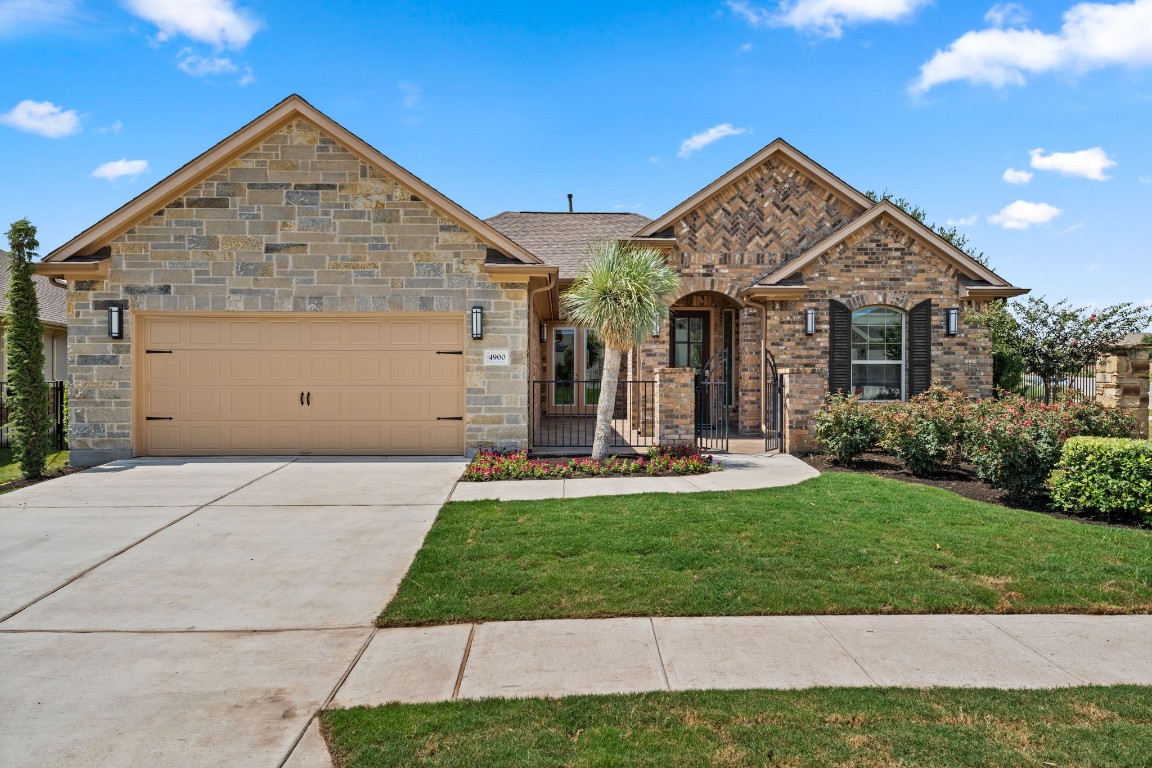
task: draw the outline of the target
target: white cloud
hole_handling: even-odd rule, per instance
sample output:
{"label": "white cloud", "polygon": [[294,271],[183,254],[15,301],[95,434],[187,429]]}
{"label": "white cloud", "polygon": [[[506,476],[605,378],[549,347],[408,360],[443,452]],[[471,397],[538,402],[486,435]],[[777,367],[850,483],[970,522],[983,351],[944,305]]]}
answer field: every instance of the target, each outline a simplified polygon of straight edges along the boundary
{"label": "white cloud", "polygon": [[998,213],[988,218],[989,222],[996,224],[1005,229],[1027,229],[1034,225],[1044,224],[1050,222],[1062,213],[1061,209],[1046,203],[1034,203],[1021,200],[1017,200],[1004,208]]}
{"label": "white cloud", "polygon": [[1031,165],[1034,169],[1056,171],[1062,175],[1081,177],[1102,182],[1110,178],[1103,173],[1106,169],[1116,166],[1116,162],[1110,158],[1101,147],[1094,148],[1073,152],[1056,152],[1045,155],[1043,149],[1034,149],[1030,151]]}
{"label": "white cloud", "polygon": [[683,141],[676,156],[686,158],[695,152],[723,138],[730,136],[740,135],[748,132],[747,128],[735,128],[729,123],[723,123],[698,133]]}
{"label": "white cloud", "polygon": [[236,83],[241,86],[246,86],[255,82],[256,78],[251,67],[245,65],[243,73]]}
{"label": "white cloud", "polygon": [[231,59],[224,57],[206,57],[193,53],[190,49],[186,49],[181,52],[177,65],[179,69],[193,77],[233,73],[238,71],[238,67]]}
{"label": "white cloud", "polygon": [[959,218],[960,219],[946,219],[946,226],[952,227],[965,226],[970,226],[976,224],[978,220],[978,214],[972,214],[972,215]]}
{"label": "white cloud", "polygon": [[423,89],[417,84],[407,81],[402,81],[397,83],[402,95],[402,105],[404,109],[410,111],[418,109],[422,106],[422,101]]}
{"label": "white cloud", "polygon": [[910,88],[913,93],[921,94],[940,84],[957,81],[1001,87],[1025,84],[1028,76],[1051,72],[1080,73],[1111,66],[1138,67],[1152,65],[1152,0],[1135,0],[1127,3],[1110,4],[1085,2],[1074,6],[1064,13],[1061,31],[1051,34],[1028,28],[994,28],[967,32],[923,65],[919,76]]}
{"label": "white cloud", "polygon": [[1002,180],[1007,183],[1014,184],[1027,184],[1033,177],[1034,173],[1024,170],[1019,170],[1012,168],[1007,168],[1002,175]]}
{"label": "white cloud", "polygon": [[157,40],[161,42],[181,35],[190,39],[213,45],[218,49],[226,48],[241,49],[246,45],[261,25],[247,10],[234,8],[232,0],[125,0],[129,10],[138,16],[156,25],[158,29]]}
{"label": "white cloud", "polygon": [[40,102],[23,100],[7,113],[0,115],[0,122],[22,131],[34,133],[51,138],[59,138],[79,132],[81,128],[79,116],[75,110],[66,110],[48,101]]}
{"label": "white cloud", "polygon": [[728,0],[727,4],[733,13],[754,27],[783,26],[830,38],[841,38],[845,26],[873,22],[894,22],[906,18],[932,0],[780,0],[775,11],[750,4],[744,0]]}
{"label": "white cloud", "polygon": [[77,8],[77,0],[0,0],[0,36],[6,36],[20,32],[23,28],[44,26],[69,20],[75,15]]}
{"label": "white cloud", "polygon": [[134,177],[148,171],[148,160],[132,160],[122,159],[116,161],[112,161],[102,164],[91,173],[92,177],[105,179],[112,181],[128,176]]}
{"label": "white cloud", "polygon": [[1152,176],[1144,175],[1138,176],[1138,181],[1143,184],[1152,184]]}
{"label": "white cloud", "polygon": [[754,49],[754,44],[747,42],[740,45],[737,50],[737,54],[741,55],[749,53]]}
{"label": "white cloud", "polygon": [[1015,3],[1005,3],[993,6],[985,15],[985,21],[995,27],[1009,27],[1020,26],[1027,22],[1029,15],[1028,11],[1020,5]]}
{"label": "white cloud", "polygon": [[107,126],[101,127],[96,129],[97,133],[104,134],[120,134],[123,127],[122,121],[116,120],[115,122]]}

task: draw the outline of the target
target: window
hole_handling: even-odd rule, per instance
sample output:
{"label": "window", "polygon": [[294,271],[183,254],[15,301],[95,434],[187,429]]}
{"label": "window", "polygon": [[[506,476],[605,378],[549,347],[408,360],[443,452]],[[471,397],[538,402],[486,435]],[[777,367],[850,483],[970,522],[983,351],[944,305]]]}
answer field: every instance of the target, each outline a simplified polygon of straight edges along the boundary
{"label": "window", "polygon": [[851,337],[851,391],[863,400],[901,400],[904,394],[905,337],[904,326],[904,315],[900,310],[884,307],[869,307],[852,312]]}
{"label": "window", "polygon": [[569,327],[552,328],[551,364],[553,384],[553,404],[558,405],[594,405],[598,402],[600,387],[599,382],[603,374],[604,349],[595,330]]}

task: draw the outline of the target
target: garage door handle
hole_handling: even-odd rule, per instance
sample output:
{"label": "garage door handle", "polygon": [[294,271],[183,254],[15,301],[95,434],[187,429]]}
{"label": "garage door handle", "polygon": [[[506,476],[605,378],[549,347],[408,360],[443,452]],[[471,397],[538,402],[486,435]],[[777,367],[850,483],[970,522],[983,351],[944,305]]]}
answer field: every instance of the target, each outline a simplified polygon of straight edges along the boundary
{"label": "garage door handle", "polygon": [[310,405],[310,399],[311,395],[309,390],[306,396],[306,402],[309,407]]}
{"label": "garage door handle", "polygon": [[451,417],[438,417],[435,419],[439,421],[442,420],[449,420],[462,421],[464,417],[460,416],[453,416]]}
{"label": "garage door handle", "polygon": [[146,354],[171,354],[174,352],[171,350],[146,349]]}
{"label": "garage door handle", "polygon": [[464,355],[463,351],[437,351],[436,354],[441,355]]}
{"label": "garage door handle", "polygon": [[174,417],[161,417],[147,416],[146,419],[147,421],[162,420],[173,420]]}
{"label": "garage door handle", "polygon": [[300,405],[304,407],[305,401],[305,396],[303,391],[301,391],[300,396]]}

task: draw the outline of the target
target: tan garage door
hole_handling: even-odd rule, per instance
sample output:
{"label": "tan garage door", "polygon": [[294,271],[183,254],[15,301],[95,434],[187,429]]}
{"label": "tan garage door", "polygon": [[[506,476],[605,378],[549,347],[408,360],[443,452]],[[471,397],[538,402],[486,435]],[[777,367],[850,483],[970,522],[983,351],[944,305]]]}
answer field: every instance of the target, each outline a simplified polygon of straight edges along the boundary
{"label": "tan garage door", "polygon": [[137,363],[142,367],[141,394],[136,400],[142,437],[141,454],[150,456],[294,454],[341,455],[459,455],[464,453],[465,380],[463,315],[420,314],[341,318],[288,314],[276,316],[142,316],[137,322]]}

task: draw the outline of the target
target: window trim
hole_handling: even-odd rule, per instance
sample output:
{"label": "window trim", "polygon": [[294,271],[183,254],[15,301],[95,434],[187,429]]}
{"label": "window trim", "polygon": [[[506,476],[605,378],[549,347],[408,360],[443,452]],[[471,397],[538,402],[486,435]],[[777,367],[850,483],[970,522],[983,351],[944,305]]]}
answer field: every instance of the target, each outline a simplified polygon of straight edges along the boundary
{"label": "window trim", "polygon": [[[588,361],[587,348],[589,333],[595,335],[595,330],[568,324],[564,325],[549,325],[548,368],[552,383],[552,406],[566,408],[592,408],[598,403],[599,393],[596,394],[596,400],[588,403],[588,393],[592,389],[585,383],[575,384],[588,381]],[[573,377],[569,379],[559,379],[556,370],[557,357],[555,348],[556,333],[571,332],[573,336]],[[572,381],[572,402],[557,402],[558,387],[556,382]]]}
{"label": "window trim", "polygon": [[901,354],[899,362],[899,384],[900,394],[898,400],[889,398],[881,399],[870,399],[866,401],[879,403],[905,401],[907,397],[908,347],[908,313],[900,308],[889,305],[871,305],[852,309],[849,326],[849,392],[855,394],[856,390],[855,374],[857,365],[894,365],[897,361],[885,360],[855,360],[852,355],[852,346],[853,334],[856,327],[856,318],[858,313],[872,309],[883,309],[891,311],[899,316],[901,324]]}

